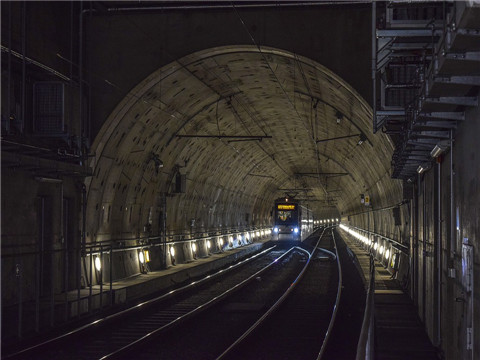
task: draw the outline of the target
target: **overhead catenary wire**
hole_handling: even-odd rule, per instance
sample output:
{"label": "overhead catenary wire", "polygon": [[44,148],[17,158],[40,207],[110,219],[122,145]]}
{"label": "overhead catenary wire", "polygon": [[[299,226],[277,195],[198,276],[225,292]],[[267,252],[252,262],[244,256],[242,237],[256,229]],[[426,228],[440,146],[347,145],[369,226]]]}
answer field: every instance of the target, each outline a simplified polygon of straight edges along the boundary
{"label": "overhead catenary wire", "polygon": [[[273,75],[277,83],[280,87],[286,98],[288,102],[292,107],[294,111],[297,115],[299,119],[313,143],[313,146],[316,159],[317,172],[320,172],[318,161],[318,151],[317,146],[314,135],[308,128],[305,124],[302,117],[299,113],[297,109],[291,99],[269,62],[262,50],[251,33],[248,29],[243,19],[240,15],[234,3],[232,2],[232,6],[244,29],[247,33],[255,47],[256,47],[261,55],[267,66]],[[308,84],[307,82],[305,87],[310,91]],[[322,187],[326,195],[326,190],[322,185]],[[304,80],[306,83],[306,79],[304,76]]]}
{"label": "overhead catenary wire", "polygon": [[[200,78],[189,69],[186,64],[185,64],[178,59],[175,62],[181,66],[185,70],[212,91],[223,98],[228,98],[221,94],[214,88],[209,84],[208,84]],[[268,153],[266,149],[257,142],[257,146],[259,146],[264,153],[271,159],[280,170],[288,176],[288,172],[281,166],[272,154]],[[178,133],[194,116],[187,117],[186,115],[183,116],[187,119],[180,127],[172,136],[168,144],[175,138]],[[140,27],[140,26],[130,19],[127,19],[131,24],[146,36],[151,38],[151,36]],[[240,155],[242,155],[240,151],[230,143],[226,142],[225,144],[231,147]],[[164,49],[163,51],[170,57],[175,58],[174,56]],[[211,73],[218,79],[222,81],[216,74],[209,71]],[[239,102],[235,96],[227,96],[232,98]],[[254,162],[254,167],[258,168],[258,164]],[[248,132],[248,129],[245,130]],[[260,169],[257,170],[261,171]]]}

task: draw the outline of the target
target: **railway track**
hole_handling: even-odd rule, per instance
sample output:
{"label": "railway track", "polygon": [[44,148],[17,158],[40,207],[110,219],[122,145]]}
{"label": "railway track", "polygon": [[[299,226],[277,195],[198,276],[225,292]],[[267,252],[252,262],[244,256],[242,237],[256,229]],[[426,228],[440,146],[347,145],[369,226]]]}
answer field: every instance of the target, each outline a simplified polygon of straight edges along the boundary
{"label": "railway track", "polygon": [[[301,279],[285,293],[285,298],[274,305],[268,312],[270,316],[264,316],[216,359],[320,359],[324,353],[334,321],[341,292],[341,273],[337,256],[333,231],[327,230],[312,253]],[[324,261],[326,254],[330,259],[334,258],[338,261]]]}
{"label": "railway track", "polygon": [[112,356],[121,349],[125,350],[145,336],[171,328],[215,303],[235,289],[239,288],[253,278],[273,265],[278,259],[288,255],[288,249],[277,249],[273,246],[241,262],[202,279],[158,297],[139,304],[120,312],[92,322],[49,340],[9,354],[3,354],[2,359],[98,359]]}
{"label": "railway track", "polygon": [[163,336],[157,341],[144,342],[127,353],[119,354],[118,358],[171,359],[317,359],[333,323],[332,318],[338,299],[337,295],[340,288],[338,267],[336,259],[334,242],[330,229],[326,234],[312,244],[307,243],[318,238],[318,235],[309,239],[302,245],[303,249],[296,247],[289,259],[285,258],[247,286],[203,313]]}
{"label": "railway track", "polygon": [[218,359],[282,358],[303,359],[316,358],[331,326],[332,311],[335,306],[335,295],[338,288],[335,255],[335,247],[331,231],[324,230],[321,236],[314,236],[306,240],[302,245],[283,249],[271,248],[250,261],[248,266],[238,266],[231,268],[228,274],[221,272],[185,287],[138,305],[134,308],[106,318],[44,343],[4,358],[21,359],[124,359],[138,358],[149,359]]}

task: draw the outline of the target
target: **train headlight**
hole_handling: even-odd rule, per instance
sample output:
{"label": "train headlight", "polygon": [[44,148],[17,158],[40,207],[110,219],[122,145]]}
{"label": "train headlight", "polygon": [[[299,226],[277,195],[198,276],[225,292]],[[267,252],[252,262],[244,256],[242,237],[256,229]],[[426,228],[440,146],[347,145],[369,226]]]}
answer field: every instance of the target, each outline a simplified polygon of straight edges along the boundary
{"label": "train headlight", "polygon": [[294,233],[298,233],[299,231],[298,227],[295,227],[294,229]]}
{"label": "train headlight", "polygon": [[175,251],[174,247],[171,247],[170,249],[170,253],[173,258],[175,255]]}
{"label": "train headlight", "polygon": [[276,233],[278,233],[279,230],[278,227],[276,227],[272,230]]}
{"label": "train headlight", "polygon": [[140,251],[138,254],[140,263],[143,264],[145,259],[144,260],[144,256],[143,251]]}

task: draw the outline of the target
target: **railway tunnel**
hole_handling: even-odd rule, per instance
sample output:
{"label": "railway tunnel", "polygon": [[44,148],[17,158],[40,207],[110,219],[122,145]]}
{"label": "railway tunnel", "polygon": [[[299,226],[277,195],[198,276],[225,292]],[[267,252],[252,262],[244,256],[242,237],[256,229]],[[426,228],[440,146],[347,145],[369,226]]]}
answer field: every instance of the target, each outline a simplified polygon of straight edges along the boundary
{"label": "railway tunnel", "polygon": [[[15,343],[79,318],[105,311],[144,295],[163,282],[142,281],[152,274],[159,277],[185,265],[189,270],[174,281],[212,270],[207,261],[222,255],[221,266],[261,247],[269,238],[274,200],[283,197],[296,198],[313,211],[315,227],[342,224],[341,235],[353,243],[359,240],[365,254],[374,253],[408,298],[439,358],[478,357],[478,287],[473,286],[478,272],[478,163],[475,146],[479,129],[478,98],[478,3],[338,2],[264,2],[158,2],[139,5],[127,2],[43,3],[2,2],[2,149],[2,332],[3,343]],[[135,278],[135,287],[119,286]],[[383,249],[380,257],[374,243]]]}

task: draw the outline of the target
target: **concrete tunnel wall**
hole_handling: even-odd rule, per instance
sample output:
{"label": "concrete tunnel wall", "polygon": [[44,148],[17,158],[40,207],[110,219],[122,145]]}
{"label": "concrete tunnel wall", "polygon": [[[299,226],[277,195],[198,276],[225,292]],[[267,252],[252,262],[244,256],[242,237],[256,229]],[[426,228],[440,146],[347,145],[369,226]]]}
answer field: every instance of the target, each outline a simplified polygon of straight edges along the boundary
{"label": "concrete tunnel wall", "polygon": [[[160,69],[145,79],[118,105],[104,125],[91,147],[95,155],[90,164],[95,175],[88,179],[87,242],[94,243],[109,241],[126,241],[160,235],[161,227],[162,197],[166,194],[167,213],[166,230],[171,239],[180,235],[185,239],[219,233],[223,230],[271,227],[271,212],[274,199],[285,195],[281,188],[312,187],[312,192],[325,201],[318,203],[313,199],[305,202],[317,213],[316,218],[335,218],[355,210],[361,193],[369,193],[382,207],[401,202],[400,183],[389,178],[389,156],[393,148],[386,135],[373,136],[369,133],[371,110],[362,98],[344,81],[327,69],[311,60],[282,50],[263,48],[261,52],[253,46],[232,46],[212,49],[192,54]],[[240,134],[267,134],[273,137],[259,142],[235,142],[214,138],[179,138],[175,136],[185,134],[216,135],[219,130],[221,135]],[[359,132],[366,134],[367,140],[360,146],[353,140],[337,144],[327,143],[316,145],[314,139]],[[128,276],[138,271],[138,266],[123,265],[127,262],[139,263],[133,251],[133,256],[118,257],[118,266],[128,270],[114,273]],[[304,170],[346,175],[313,179],[292,177],[292,173]],[[174,182],[177,174],[186,174],[186,193],[176,193]],[[282,78],[288,93],[284,94],[273,77],[270,66],[275,68],[274,76]],[[164,167],[156,169],[152,154],[162,161]],[[346,117],[337,125],[335,115],[340,111]],[[337,192],[335,203],[327,191],[333,187]],[[184,254],[177,259],[191,260],[192,256],[179,249]],[[294,74],[301,68],[308,80]],[[318,99],[313,108],[313,98]]]}

